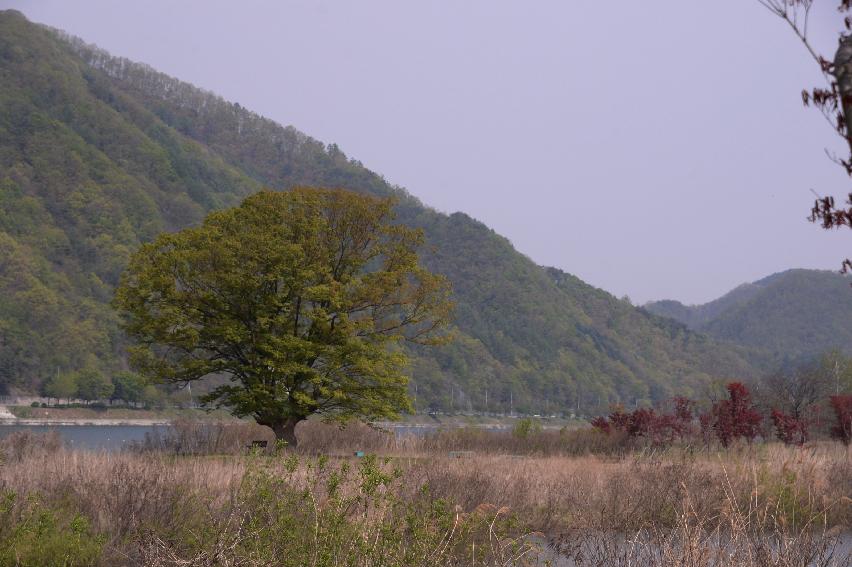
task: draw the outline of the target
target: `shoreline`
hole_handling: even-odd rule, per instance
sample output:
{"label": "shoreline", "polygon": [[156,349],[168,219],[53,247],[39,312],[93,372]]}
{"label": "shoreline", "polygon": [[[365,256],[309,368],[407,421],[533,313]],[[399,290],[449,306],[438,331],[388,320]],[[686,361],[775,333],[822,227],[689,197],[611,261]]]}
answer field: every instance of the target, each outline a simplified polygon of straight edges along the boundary
{"label": "shoreline", "polygon": [[[143,427],[166,426],[183,417],[179,415],[136,417],[125,416],[115,417],[91,415],[82,417],[42,416],[18,417],[11,412],[7,404],[0,404],[0,426],[16,425],[21,426],[139,426]],[[403,430],[416,431],[430,431],[448,429],[469,428],[490,431],[507,431],[513,429],[515,422],[505,419],[482,421],[469,421],[465,419],[450,418],[445,421],[434,419],[391,422],[387,421],[373,422],[375,427],[389,431]],[[541,427],[546,430],[559,430],[569,424],[542,422]],[[64,410],[59,410],[55,413],[60,413]],[[186,416],[192,418],[198,416]]]}
{"label": "shoreline", "polygon": [[172,419],[144,418],[41,418],[20,418],[11,413],[5,405],[0,405],[0,426],[137,426],[150,427],[171,424]]}
{"label": "shoreline", "polygon": [[[41,418],[13,418],[0,418],[0,426],[15,425],[38,426],[145,426],[171,425],[172,420],[166,419],[133,419],[99,418],[67,418],[63,419]],[[460,427],[456,425],[408,424],[404,423],[383,422],[374,424],[380,429],[434,429]],[[489,424],[485,425],[475,425],[471,427],[499,430],[506,429],[506,426]]]}
{"label": "shoreline", "polygon": [[[0,427],[7,426],[136,426],[148,427],[171,425],[174,419],[138,418],[21,418],[0,416]],[[511,431],[511,426],[504,424],[459,424],[455,423],[445,424],[390,422],[379,422],[374,424],[378,429],[393,430],[402,429],[431,431],[445,429],[474,428],[489,431]],[[550,430],[559,430],[558,426],[544,426],[543,429]]]}
{"label": "shoreline", "polygon": [[62,419],[37,419],[16,418],[12,419],[0,419],[0,427],[5,426],[141,426],[146,427],[163,426],[171,424],[171,420],[155,419],[113,419],[109,418],[101,419],[74,418]]}

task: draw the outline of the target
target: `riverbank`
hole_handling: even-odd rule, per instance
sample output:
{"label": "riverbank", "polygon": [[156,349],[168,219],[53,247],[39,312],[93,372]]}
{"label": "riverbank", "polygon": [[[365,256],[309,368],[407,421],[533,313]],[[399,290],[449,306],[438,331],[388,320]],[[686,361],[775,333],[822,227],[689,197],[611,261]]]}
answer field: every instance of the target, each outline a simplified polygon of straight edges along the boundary
{"label": "riverbank", "polygon": [[144,427],[163,426],[171,424],[172,420],[160,419],[87,419],[83,418],[73,419],[22,419],[18,418],[6,419],[0,418],[0,425],[31,426],[43,427],[48,426],[109,426],[116,427],[123,426]]}
{"label": "riverbank", "polygon": [[[124,425],[146,426],[165,425],[178,420],[229,421],[240,421],[224,410],[187,409],[175,408],[153,409],[103,406],[91,407],[75,405],[71,407],[38,407],[20,405],[0,405],[0,424],[12,422],[18,425],[103,425],[107,426]],[[442,429],[470,428],[497,431],[511,430],[518,422],[519,417],[507,416],[418,414],[403,416],[400,421],[373,423],[376,427],[389,430],[403,429],[412,432]],[[556,430],[586,425],[582,421],[558,418],[533,418],[545,430]]]}
{"label": "riverbank", "polygon": [[[120,427],[150,427],[167,425],[172,423],[172,419],[164,416],[140,416],[126,417],[116,416],[106,417],[97,414],[80,416],[75,410],[59,410],[47,409],[37,417],[19,417],[20,414],[29,415],[31,410],[40,410],[44,408],[12,407],[0,406],[0,426],[33,427],[101,426]],[[53,415],[49,414],[53,410]]]}
{"label": "riverbank", "polygon": [[[150,427],[170,424],[173,419],[169,416],[113,416],[108,417],[96,412],[89,415],[80,415],[80,411],[47,409],[43,408],[12,407],[0,406],[0,425],[29,426],[41,427],[48,426],[64,427],[69,426],[123,426]],[[36,417],[21,417],[21,415],[28,416],[36,412]]]}
{"label": "riverbank", "polygon": [[0,406],[0,423],[11,422],[17,425],[95,425],[114,426],[118,425],[139,426],[165,425],[179,419],[198,420],[236,420],[229,413],[219,410],[209,412],[199,409],[180,409],[176,408],[152,409],[121,407],[34,407],[17,405],[19,406]]}

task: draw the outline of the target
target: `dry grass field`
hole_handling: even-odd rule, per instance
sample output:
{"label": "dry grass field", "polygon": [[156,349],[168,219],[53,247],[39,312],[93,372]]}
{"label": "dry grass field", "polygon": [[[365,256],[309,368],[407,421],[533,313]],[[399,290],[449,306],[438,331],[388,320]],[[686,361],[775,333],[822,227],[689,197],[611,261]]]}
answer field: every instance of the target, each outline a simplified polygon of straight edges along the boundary
{"label": "dry grass field", "polygon": [[[455,431],[426,437],[401,439],[364,427],[337,428],[311,423],[300,432],[300,448],[248,453],[245,445],[265,432],[250,425],[186,423],[130,453],[68,452],[55,437],[20,434],[1,441],[0,490],[6,497],[0,516],[0,565],[37,565],[44,554],[64,553],[76,560],[57,564],[136,565],[628,565],[841,566],[850,564],[849,534],[852,529],[852,456],[841,444],[821,443],[796,449],[772,443],[721,450],[675,447],[660,451],[630,447],[592,431],[536,432],[524,438],[507,434]],[[374,458],[353,458],[352,447],[378,455]]]}

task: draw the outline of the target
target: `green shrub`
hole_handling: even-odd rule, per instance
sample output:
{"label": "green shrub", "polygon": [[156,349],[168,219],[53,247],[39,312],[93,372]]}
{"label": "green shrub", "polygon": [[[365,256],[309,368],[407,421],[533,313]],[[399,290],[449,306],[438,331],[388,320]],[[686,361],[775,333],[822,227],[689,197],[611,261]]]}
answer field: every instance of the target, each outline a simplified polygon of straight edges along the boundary
{"label": "green shrub", "polygon": [[522,565],[508,561],[511,555],[521,553],[530,547],[525,540],[508,538],[518,527],[507,511],[489,507],[465,515],[442,500],[429,498],[426,489],[417,497],[402,500],[396,489],[401,473],[373,456],[364,457],[355,467],[347,461],[332,466],[325,457],[303,464],[291,455],[277,465],[261,460],[246,472],[237,494],[223,509],[212,510],[204,525],[191,530],[200,537],[192,541],[182,538],[168,540],[159,534],[149,534],[139,540],[142,564],[159,564],[166,558],[191,559],[202,566],[218,560],[221,564],[338,567],[418,567],[461,564],[474,566],[491,564]]}
{"label": "green shrub", "polygon": [[87,518],[62,508],[49,508],[34,497],[21,500],[12,492],[0,493],[0,565],[22,567],[83,566],[96,564],[101,556],[105,541],[104,537],[93,532]]}
{"label": "green shrub", "polygon": [[542,432],[542,426],[540,421],[529,418],[522,418],[513,426],[513,435],[517,437],[525,439],[532,435],[538,434]]}

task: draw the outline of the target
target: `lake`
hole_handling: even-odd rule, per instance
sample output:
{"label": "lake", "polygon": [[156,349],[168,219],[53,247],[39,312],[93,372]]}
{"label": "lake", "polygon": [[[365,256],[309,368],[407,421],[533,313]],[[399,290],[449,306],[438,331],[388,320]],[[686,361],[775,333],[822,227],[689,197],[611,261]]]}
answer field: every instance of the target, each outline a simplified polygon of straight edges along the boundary
{"label": "lake", "polygon": [[101,450],[114,451],[122,449],[129,443],[143,441],[146,433],[153,431],[157,426],[123,425],[11,425],[1,424],[0,429],[0,438],[17,431],[27,430],[37,433],[44,433],[52,431],[57,431],[70,447],[89,450]]}
{"label": "lake", "polygon": [[[169,426],[157,425],[34,425],[30,424],[24,425],[0,424],[0,438],[16,431],[27,430],[37,433],[44,433],[56,430],[66,442],[70,448],[113,451],[120,450],[130,443],[144,441],[146,433],[152,432],[157,428],[161,429]],[[440,429],[436,426],[427,425],[383,424],[385,428],[391,430],[399,437],[408,435],[421,436],[434,433]]]}

